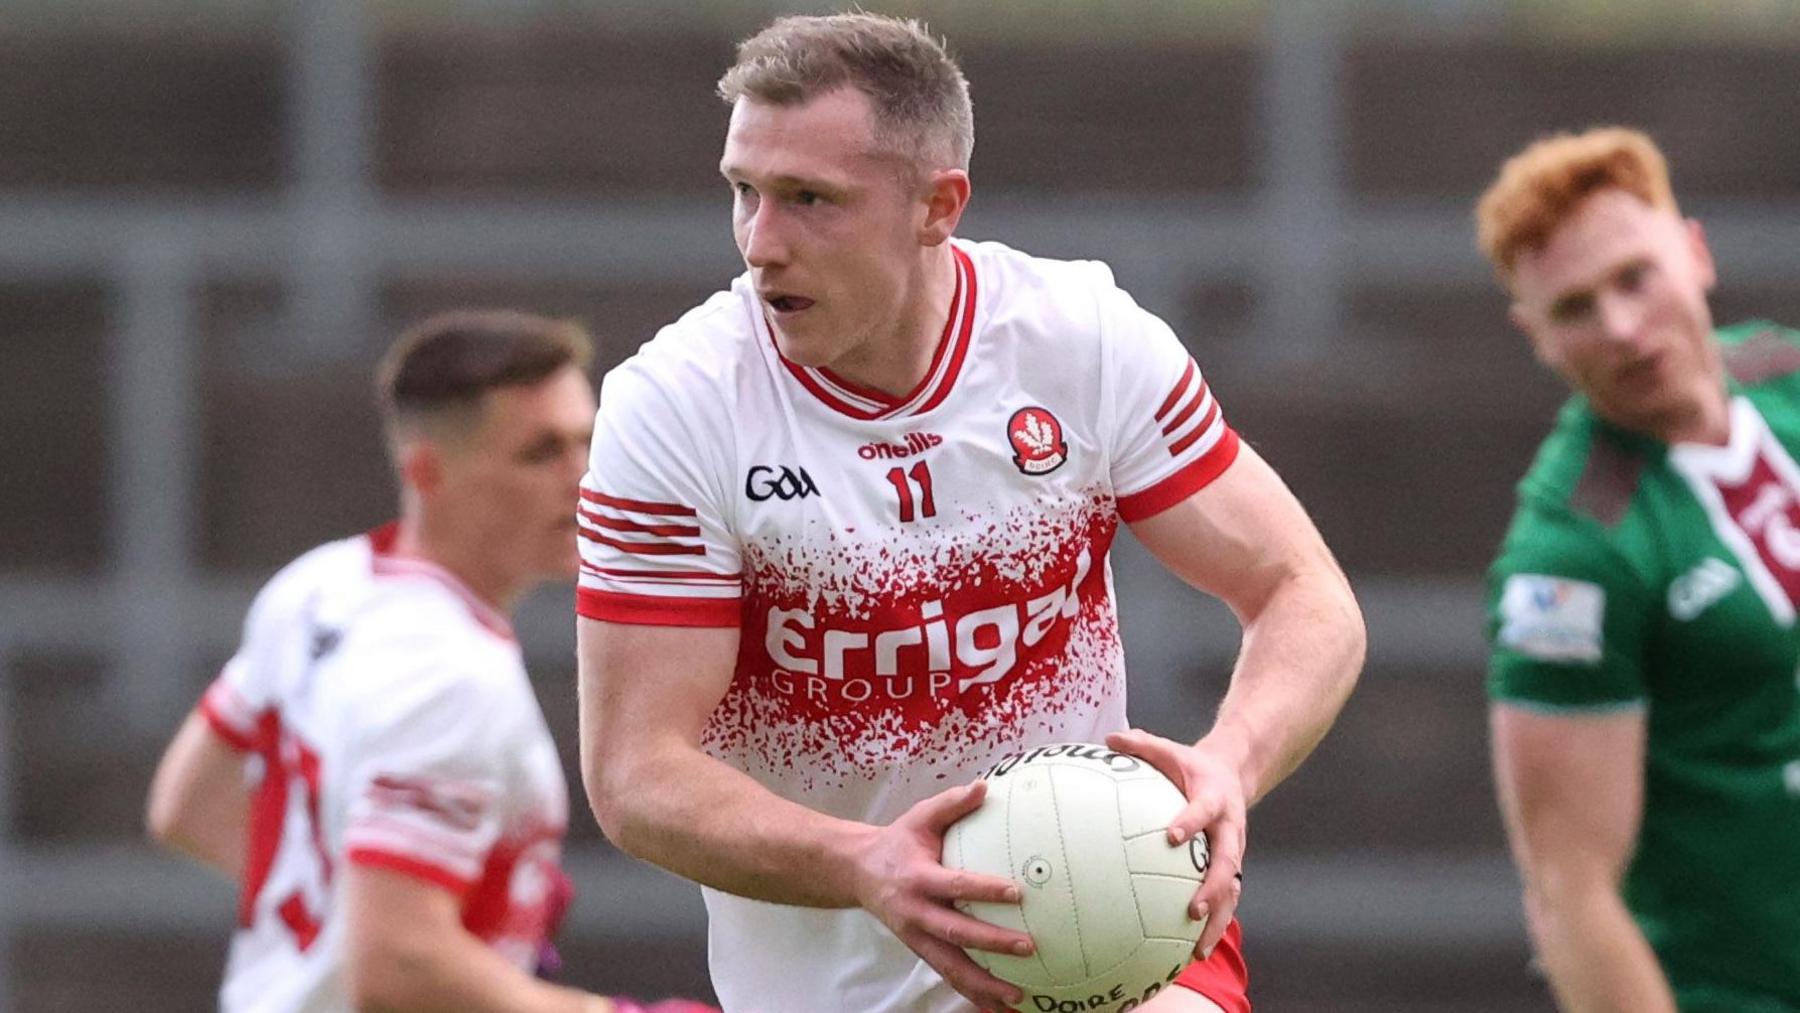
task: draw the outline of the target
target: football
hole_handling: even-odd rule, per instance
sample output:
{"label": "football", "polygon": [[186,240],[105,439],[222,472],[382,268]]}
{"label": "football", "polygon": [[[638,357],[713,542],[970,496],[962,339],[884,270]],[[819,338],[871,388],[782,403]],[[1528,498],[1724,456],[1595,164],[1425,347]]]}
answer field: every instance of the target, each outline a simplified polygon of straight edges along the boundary
{"label": "football", "polygon": [[1022,885],[1022,902],[1018,905],[971,902],[959,906],[974,917],[1031,934],[1037,949],[1028,957],[970,949],[970,956],[997,977],[1019,986],[1026,994],[1018,1008],[1035,1013],[1089,1011],[1116,1013],[1134,1009],[1166,986],[1189,961],[1205,922],[1189,918],[1187,909],[1205,874],[1209,859],[1203,834],[1180,846],[1169,845],[1165,827],[1186,802],[1178,787],[1146,761],[1093,744],[1065,743],[1038,747],[1004,758],[980,776],[990,784],[982,806],[950,827],[944,838],[943,865],[1010,878]]}

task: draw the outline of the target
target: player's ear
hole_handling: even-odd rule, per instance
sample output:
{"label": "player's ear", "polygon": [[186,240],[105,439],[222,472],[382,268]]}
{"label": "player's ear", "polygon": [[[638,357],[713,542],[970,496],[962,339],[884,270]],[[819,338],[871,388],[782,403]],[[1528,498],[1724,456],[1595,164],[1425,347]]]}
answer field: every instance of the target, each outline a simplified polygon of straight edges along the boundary
{"label": "player's ear", "polygon": [[415,438],[402,444],[398,451],[398,468],[403,484],[424,494],[435,492],[442,485],[445,468],[442,449],[429,439]]}
{"label": "player's ear", "polygon": [[1703,291],[1712,291],[1716,281],[1716,271],[1714,262],[1702,223],[1695,219],[1685,219],[1683,223],[1685,235],[1702,284]]}
{"label": "player's ear", "polygon": [[953,235],[968,204],[972,191],[967,171],[959,169],[940,169],[931,173],[926,182],[925,215],[920,227],[920,242],[926,246],[939,246]]}

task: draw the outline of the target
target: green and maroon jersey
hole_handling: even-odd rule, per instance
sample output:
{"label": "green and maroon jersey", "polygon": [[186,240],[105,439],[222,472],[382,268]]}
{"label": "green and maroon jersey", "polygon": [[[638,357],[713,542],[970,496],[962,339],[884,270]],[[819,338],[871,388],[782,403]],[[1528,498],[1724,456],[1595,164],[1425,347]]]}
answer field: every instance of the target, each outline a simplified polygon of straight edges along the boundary
{"label": "green and maroon jersey", "polygon": [[1645,711],[1648,730],[1643,821],[1623,893],[1687,1011],[1800,1011],[1800,623],[1800,333],[1762,322],[1720,330],[1731,398],[1728,445],[1663,444],[1599,421],[1580,397],[1567,404],[1518,490],[1519,505],[1489,580],[1490,694],[1497,701],[1550,713],[1593,713],[1630,708]]}

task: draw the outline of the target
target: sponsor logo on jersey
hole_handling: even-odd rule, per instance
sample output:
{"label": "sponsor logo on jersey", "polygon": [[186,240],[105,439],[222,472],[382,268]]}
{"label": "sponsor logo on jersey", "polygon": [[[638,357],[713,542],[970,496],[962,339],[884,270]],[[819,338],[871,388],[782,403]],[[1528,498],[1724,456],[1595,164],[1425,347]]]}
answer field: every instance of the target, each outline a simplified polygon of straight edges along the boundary
{"label": "sponsor logo on jersey", "polygon": [[941,436],[936,434],[915,432],[903,434],[901,443],[892,443],[877,441],[858,447],[858,456],[865,460],[908,458],[940,445],[943,441]]}
{"label": "sponsor logo on jersey", "polygon": [[316,662],[336,649],[342,641],[343,630],[327,626],[314,626],[311,630],[311,634],[308,647],[308,655],[311,661]]}
{"label": "sponsor logo on jersey", "polygon": [[1542,574],[1514,574],[1505,581],[1499,608],[1501,623],[1497,638],[1501,646],[1540,661],[1598,664],[1602,656],[1602,624],[1605,596],[1604,589],[1595,583]]}
{"label": "sponsor logo on jersey", "polygon": [[1020,409],[1012,415],[1007,428],[1009,440],[1014,450],[1013,462],[1023,474],[1038,476],[1052,472],[1066,460],[1067,448],[1059,421],[1045,408],[1032,406]]}
{"label": "sponsor logo on jersey", "polygon": [[1673,618],[1684,622],[1693,620],[1709,607],[1725,597],[1739,585],[1741,577],[1737,569],[1720,559],[1709,557],[1671,583],[1667,593],[1668,611]]}
{"label": "sponsor logo on jersey", "polygon": [[766,616],[764,647],[776,668],[773,679],[776,690],[826,703],[836,700],[856,704],[875,698],[892,700],[959,695],[975,685],[997,683],[1013,672],[1021,657],[1080,612],[1079,588],[1092,570],[1091,554],[1084,546],[1068,579],[1027,600],[1010,601],[958,615],[946,615],[942,600],[924,601],[918,610],[919,622],[887,628],[821,626],[812,610],[771,607]]}
{"label": "sponsor logo on jersey", "polygon": [[746,496],[753,501],[761,502],[773,498],[782,500],[803,499],[812,495],[822,495],[811,477],[803,467],[798,467],[755,465],[747,473],[744,487]]}

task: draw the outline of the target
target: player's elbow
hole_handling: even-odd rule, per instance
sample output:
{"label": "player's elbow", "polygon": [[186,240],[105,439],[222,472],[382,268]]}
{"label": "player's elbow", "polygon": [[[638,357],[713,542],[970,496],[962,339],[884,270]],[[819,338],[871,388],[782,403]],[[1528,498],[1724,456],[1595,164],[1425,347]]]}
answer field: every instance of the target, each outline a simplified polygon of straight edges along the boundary
{"label": "player's elbow", "polygon": [[1366,660],[1368,643],[1366,623],[1359,604],[1347,581],[1334,568],[1313,581],[1313,611],[1318,620],[1311,625],[1315,635],[1322,635],[1328,645],[1330,663],[1326,667],[1337,676],[1337,695],[1340,703],[1347,698],[1357,682]]}
{"label": "player's elbow", "polygon": [[173,793],[156,786],[151,789],[146,802],[144,816],[144,830],[147,837],[154,843],[165,848],[179,850],[185,824],[182,807]]}
{"label": "player's elbow", "polygon": [[651,819],[648,803],[666,788],[658,784],[660,765],[626,751],[616,751],[603,755],[590,753],[583,769],[584,788],[592,811],[603,833],[614,846],[636,857],[645,858],[645,841]]}
{"label": "player's elbow", "polygon": [[359,1013],[399,1013],[425,1008],[426,1002],[423,986],[435,975],[434,956],[429,951],[393,940],[365,941],[363,945],[353,948],[348,961],[346,984],[352,1006]]}
{"label": "player's elbow", "polygon": [[589,765],[583,769],[584,786],[590,807],[602,832],[617,848],[636,855],[631,846],[633,817],[633,793],[627,778],[620,776],[617,765],[611,764]]}

